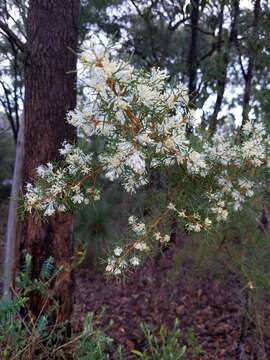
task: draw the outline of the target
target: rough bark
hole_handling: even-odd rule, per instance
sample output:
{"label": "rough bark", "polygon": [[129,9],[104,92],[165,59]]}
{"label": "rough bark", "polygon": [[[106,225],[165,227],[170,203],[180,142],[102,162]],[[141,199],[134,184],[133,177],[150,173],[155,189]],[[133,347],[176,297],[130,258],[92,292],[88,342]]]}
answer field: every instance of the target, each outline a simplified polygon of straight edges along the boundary
{"label": "rough bark", "polygon": [[[65,120],[67,111],[74,108],[76,100],[75,79],[76,58],[70,49],[76,50],[78,38],[79,6],[80,0],[30,0],[29,7],[27,30],[27,41],[25,59],[25,146],[24,183],[35,180],[37,166],[59,158],[59,148],[64,140],[75,141],[75,131]],[[71,268],[73,214],[62,214],[49,219],[45,222],[37,221],[32,215],[28,215],[24,220],[22,228],[22,248],[33,256],[33,277],[37,277],[40,271],[42,263],[50,256],[54,257],[57,267],[62,266],[64,270],[55,281],[54,290],[60,306],[58,316],[60,321],[69,319],[72,309],[72,289],[73,285]],[[42,299],[34,293],[30,300],[29,306],[32,313],[37,317],[42,306]]]}

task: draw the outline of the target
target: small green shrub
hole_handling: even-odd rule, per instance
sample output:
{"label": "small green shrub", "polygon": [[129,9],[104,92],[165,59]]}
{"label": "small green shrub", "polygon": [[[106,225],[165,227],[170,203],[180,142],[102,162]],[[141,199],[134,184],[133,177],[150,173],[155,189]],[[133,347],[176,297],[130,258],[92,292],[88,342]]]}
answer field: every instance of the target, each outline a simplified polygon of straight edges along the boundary
{"label": "small green shrub", "polygon": [[187,331],[186,345],[184,345],[183,337],[181,332],[179,328],[179,320],[176,318],[174,326],[171,330],[166,327],[162,325],[159,331],[158,336],[154,335],[148,325],[144,324],[141,325],[141,328],[145,337],[146,343],[146,347],[143,352],[136,350],[132,351],[136,356],[145,360],[175,360],[190,359],[190,355],[199,355],[202,351],[201,347],[198,344],[195,336],[191,328]]}
{"label": "small green shrub", "polygon": [[[12,289],[13,293],[13,299],[3,299],[0,303],[0,359],[11,359],[30,360],[34,359],[43,360],[73,359],[80,360],[110,360],[112,352],[114,355],[113,359],[122,360],[126,358],[128,350],[119,345],[113,343],[113,339],[105,334],[112,323],[111,321],[106,328],[96,328],[95,323],[96,318],[93,313],[87,314],[84,321],[83,330],[79,333],[73,333],[69,336],[67,329],[71,327],[69,322],[62,323],[55,320],[58,309],[58,305],[50,289],[50,285],[60,270],[55,269],[53,258],[46,259],[42,267],[38,279],[30,279],[32,258],[28,253],[17,280],[16,289]],[[177,319],[172,330],[161,325],[158,336],[153,335],[148,325],[142,323],[141,327],[147,344],[144,351],[133,350],[133,355],[146,360],[177,360],[188,359],[189,354],[201,354],[201,349],[191,329],[187,331],[184,343],[179,327],[179,321]],[[27,306],[29,295],[34,291],[41,293],[47,305],[37,318],[33,317]]]}
{"label": "small green shrub", "polygon": [[[53,258],[50,258],[44,262],[38,279],[31,280],[30,275],[31,271],[32,259],[30,255],[27,255],[22,270],[18,276],[16,290],[13,289],[13,299],[3,299],[0,303],[0,359],[19,359],[24,360],[41,359],[66,359],[89,360],[101,360],[109,359],[108,351],[112,343],[112,339],[105,335],[103,331],[94,329],[94,318],[93,314],[87,314],[82,332],[67,337],[67,329],[70,324],[66,323],[60,323],[56,320],[52,321],[57,313],[58,305],[50,291],[50,284],[54,279],[59,270],[55,270]],[[40,292],[48,305],[39,315],[35,320],[28,310],[27,305],[29,294],[34,291]]]}

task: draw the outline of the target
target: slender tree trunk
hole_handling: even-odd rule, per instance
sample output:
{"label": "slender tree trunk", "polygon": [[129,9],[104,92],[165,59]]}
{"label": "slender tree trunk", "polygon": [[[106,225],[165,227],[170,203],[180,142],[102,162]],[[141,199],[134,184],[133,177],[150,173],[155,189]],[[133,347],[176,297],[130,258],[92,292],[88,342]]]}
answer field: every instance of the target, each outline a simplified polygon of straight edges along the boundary
{"label": "slender tree trunk", "polygon": [[[75,142],[75,130],[65,120],[67,111],[75,107],[76,100],[75,81],[76,58],[70,49],[76,50],[78,40],[79,0],[30,0],[29,5],[25,67],[25,154],[24,169],[24,183],[35,180],[37,166],[58,158],[61,145],[64,140]],[[33,278],[38,276],[42,264],[49,256],[53,256],[57,267],[62,266],[63,270],[56,280],[54,286],[55,293],[60,305],[58,317],[60,321],[69,319],[72,309],[72,292],[73,286],[71,266],[73,218],[73,214],[62,214],[50,218],[45,222],[37,221],[32,215],[28,215],[24,220],[22,228],[22,248],[33,256]],[[30,311],[37,317],[42,306],[42,299],[33,293],[29,303]]]}
{"label": "slender tree trunk", "polygon": [[[245,86],[243,98],[242,122],[242,126],[248,121],[250,108],[251,89],[253,74],[255,63],[255,58],[254,54],[251,54],[248,61],[248,65],[246,73],[244,74]],[[257,45],[256,44],[258,37],[258,25],[261,11],[260,0],[256,0],[254,6],[254,15],[252,29],[252,44],[249,46],[253,47]]]}
{"label": "slender tree trunk", "polygon": [[189,80],[188,89],[191,102],[196,94],[197,76],[198,63],[197,54],[198,31],[197,26],[198,28],[199,16],[199,0],[192,0],[191,3],[192,7],[191,14],[191,35],[189,52],[188,57],[188,66]]}
{"label": "slender tree trunk", "polygon": [[[219,77],[217,81],[217,95],[214,107],[214,111],[209,120],[210,122],[210,132],[212,136],[215,132],[217,127],[217,118],[221,108],[225,91],[227,80],[227,75],[230,58],[230,53],[231,49],[237,38],[237,31],[239,12],[239,0],[233,0],[233,18],[231,26],[230,35],[228,41],[227,47],[224,49],[222,49],[223,41],[222,37],[223,15],[224,7],[222,10],[219,26],[219,40],[218,38],[219,53],[223,52],[221,69]],[[221,6],[224,6],[223,1]]]}
{"label": "slender tree trunk", "polygon": [[[198,61],[197,56],[198,28],[197,30],[199,19],[199,0],[191,0],[191,34],[189,51],[187,60],[188,74],[189,79],[188,86],[188,90],[190,105],[191,108],[195,106],[193,102],[196,96],[197,83],[197,79]],[[192,126],[188,124],[187,129],[187,134],[193,133]]]}
{"label": "slender tree trunk", "polygon": [[214,107],[214,110],[210,118],[210,130],[212,134],[216,131],[217,123],[217,117],[220,111],[224,94],[225,88],[228,61],[227,60],[226,55],[222,56],[221,56],[224,43],[223,34],[224,11],[224,1],[222,1],[221,4],[221,10],[219,14],[219,27],[218,36],[217,53],[219,58],[222,58],[222,64],[221,68],[222,68],[220,76],[217,81],[217,95]]}
{"label": "slender tree trunk", "polygon": [[13,280],[13,274],[14,264],[16,263],[17,235],[17,229],[18,231],[17,222],[17,217],[18,199],[19,193],[22,183],[22,168],[24,156],[24,121],[22,117],[20,124],[17,142],[16,151],[16,156],[14,169],[13,174],[11,194],[9,203],[8,218],[6,236],[5,251],[4,268],[3,287],[3,291],[4,297],[9,298],[11,294],[10,293],[10,286]]}

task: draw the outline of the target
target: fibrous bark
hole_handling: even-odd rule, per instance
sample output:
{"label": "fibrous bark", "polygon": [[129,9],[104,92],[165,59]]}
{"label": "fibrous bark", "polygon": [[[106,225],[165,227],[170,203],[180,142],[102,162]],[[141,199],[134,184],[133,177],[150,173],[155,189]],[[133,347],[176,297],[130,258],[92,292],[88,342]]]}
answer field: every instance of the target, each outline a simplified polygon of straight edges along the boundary
{"label": "fibrous bark", "polygon": [[[76,50],[78,38],[79,6],[80,0],[30,0],[29,7],[27,30],[27,41],[25,53],[25,107],[24,111],[25,123],[25,149],[24,174],[24,184],[35,179],[37,166],[59,158],[59,149],[64,140],[73,142],[75,138],[75,130],[66,121],[66,114],[68,110],[74,109],[76,101],[75,80],[76,57],[70,49]],[[43,262],[51,255],[55,260],[56,266],[64,269],[55,281],[54,288],[59,304],[59,321],[69,319],[72,309],[72,273],[71,268],[73,214],[63,214],[52,217],[45,222],[37,221],[31,213],[24,219],[22,229],[22,248],[33,256],[33,278],[38,276]],[[37,316],[42,308],[42,299],[37,295],[32,294],[29,306],[32,313]]]}

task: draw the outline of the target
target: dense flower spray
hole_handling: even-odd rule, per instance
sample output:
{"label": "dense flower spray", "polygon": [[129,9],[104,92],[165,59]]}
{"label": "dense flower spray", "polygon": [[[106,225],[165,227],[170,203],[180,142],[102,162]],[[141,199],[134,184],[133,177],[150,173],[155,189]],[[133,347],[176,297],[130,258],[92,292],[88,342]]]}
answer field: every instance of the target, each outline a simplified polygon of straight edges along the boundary
{"label": "dense flower spray", "polygon": [[[111,181],[119,181],[127,193],[134,194],[149,182],[150,173],[157,172],[161,173],[173,169],[175,179],[173,187],[168,187],[168,203],[161,214],[148,225],[131,215],[128,222],[132,232],[132,241],[124,247],[116,246],[108,260],[106,270],[115,275],[120,274],[125,268],[139,266],[143,255],[149,253],[155,242],[165,245],[170,241],[170,235],[161,233],[159,226],[168,216],[174,216],[184,223],[187,230],[197,232],[210,229],[215,224],[226,221],[232,212],[240,211],[246,201],[254,197],[254,189],[257,185],[255,180],[257,171],[269,171],[269,149],[270,139],[262,123],[246,123],[242,135],[235,138],[222,131],[211,139],[201,135],[200,125],[195,126],[193,111],[188,108],[187,89],[181,83],[173,87],[169,84],[167,71],[154,68],[149,72],[134,67],[129,63],[114,57],[112,49],[99,44],[92,44],[89,50],[83,53],[80,58],[83,68],[83,77],[87,93],[87,99],[81,107],[70,112],[67,117],[67,121],[77,128],[79,135],[90,141],[95,136],[103,139],[104,146],[98,157],[90,153],[85,153],[77,146],[65,142],[60,150],[62,161],[56,164],[48,163],[37,168],[37,177],[34,184],[27,184],[25,199],[25,211],[39,213],[43,216],[50,216],[58,212],[69,211],[80,205],[99,200],[101,195],[98,181],[102,176]],[[190,208],[183,208],[177,201],[179,191],[192,198],[194,190],[185,187],[191,178],[198,184],[195,203]],[[194,129],[192,136],[187,136],[186,125],[192,125]]]}

